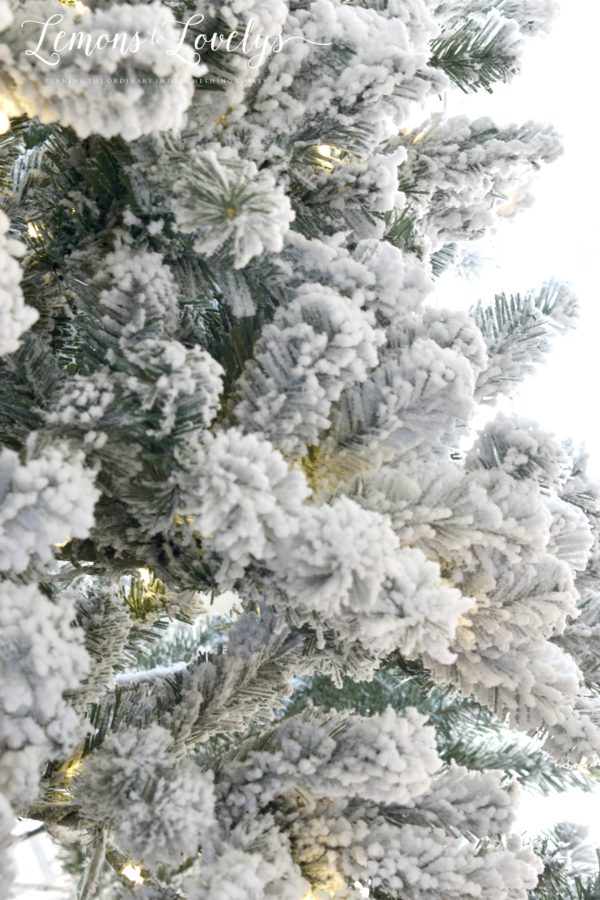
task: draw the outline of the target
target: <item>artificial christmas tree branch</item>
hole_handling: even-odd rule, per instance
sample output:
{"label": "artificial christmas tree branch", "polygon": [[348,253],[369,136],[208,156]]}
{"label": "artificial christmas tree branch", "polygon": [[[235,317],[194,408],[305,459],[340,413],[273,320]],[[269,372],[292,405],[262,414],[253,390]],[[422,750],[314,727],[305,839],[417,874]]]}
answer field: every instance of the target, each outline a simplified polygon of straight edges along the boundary
{"label": "artificial christmas tree branch", "polygon": [[536,172],[562,152],[554,129],[531,122],[500,127],[487,118],[443,117],[438,99],[449,91],[488,91],[517,75],[527,38],[547,28],[553,2],[268,0],[60,3],[56,0],[0,0],[0,579],[0,898],[8,891],[8,843],[15,811],[43,822],[87,900],[297,900],[369,896],[407,900],[517,900],[591,886],[562,876],[546,851],[513,833],[518,788],[546,791],[594,784],[600,747],[597,656],[600,492],[578,455],[535,424],[499,414],[474,434],[478,408],[511,391],[549,351],[551,337],[575,324],[576,303],[568,286],[552,282],[526,294],[499,294],[468,313],[444,306],[444,272],[469,256],[468,245],[528,205]]}

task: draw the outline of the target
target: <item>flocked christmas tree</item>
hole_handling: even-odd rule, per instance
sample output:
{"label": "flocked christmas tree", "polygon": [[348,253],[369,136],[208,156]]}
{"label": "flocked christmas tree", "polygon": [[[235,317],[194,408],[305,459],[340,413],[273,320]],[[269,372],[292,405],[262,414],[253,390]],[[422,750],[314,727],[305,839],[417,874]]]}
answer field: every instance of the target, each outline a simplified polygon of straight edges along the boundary
{"label": "flocked christmas tree", "polygon": [[[553,130],[530,122],[499,129],[491,120],[429,116],[446,90],[485,90],[517,73],[523,43],[549,23],[550,0],[364,0],[207,0],[61,5],[55,0],[0,0],[0,109],[3,118],[0,319],[0,824],[2,897],[9,890],[9,837],[15,814],[35,818],[84,865],[79,896],[237,900],[370,897],[409,900],[522,900],[545,873],[535,898],[555,896],[549,857],[511,832],[519,785],[583,783],[599,752],[600,490],[587,478],[584,461],[534,424],[498,415],[468,444],[475,411],[511,390],[546,353],[552,336],[573,324],[577,307],[568,287],[552,283],[518,297],[501,295],[466,314],[443,308],[434,280],[466,243],[527,202],[532,175],[561,152]],[[175,634],[227,590],[233,591],[235,613]]]}

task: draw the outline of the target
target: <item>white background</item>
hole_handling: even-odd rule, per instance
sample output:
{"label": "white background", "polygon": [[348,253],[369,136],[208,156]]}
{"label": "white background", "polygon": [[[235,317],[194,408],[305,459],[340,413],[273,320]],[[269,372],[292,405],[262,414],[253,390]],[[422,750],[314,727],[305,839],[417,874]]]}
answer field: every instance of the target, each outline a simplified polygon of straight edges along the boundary
{"label": "white background", "polygon": [[[600,35],[600,0],[564,0],[550,35],[531,41],[526,49],[522,71],[511,84],[496,87],[492,96],[482,93],[464,98],[453,96],[448,112],[490,116],[498,125],[529,120],[553,124],[562,135],[565,151],[561,159],[541,171],[534,191],[535,205],[502,225],[494,237],[479,244],[487,263],[471,282],[448,275],[440,279],[438,303],[468,306],[479,298],[492,300],[495,292],[528,290],[553,277],[570,283],[580,299],[581,315],[578,328],[567,336],[557,338],[544,366],[520,388],[511,406],[518,414],[537,420],[560,437],[569,437],[588,448],[590,473],[600,480],[600,411],[596,392],[600,381],[600,298],[597,286],[600,263],[600,180],[598,76],[598,46]],[[562,820],[578,821],[589,826],[589,840],[600,847],[600,796],[575,791],[546,798],[524,796],[519,826],[533,834]]]}
{"label": "white background", "polygon": [[448,112],[465,110],[470,116],[487,115],[499,124],[531,120],[554,125],[562,136],[565,149],[563,157],[540,172],[534,191],[535,205],[502,224],[493,240],[481,242],[480,251],[490,259],[472,282],[444,277],[440,281],[440,297],[445,303],[447,295],[462,304],[481,298],[492,300],[496,291],[525,291],[553,277],[570,283],[580,298],[581,316],[578,330],[555,341],[553,352],[544,367],[521,388],[513,406],[519,413],[537,420],[559,435],[587,445],[590,455],[590,471],[600,479],[600,431],[596,390],[600,372],[600,299],[597,288],[600,259],[600,170],[598,109],[598,46],[600,38],[600,0],[564,0],[549,36],[530,41],[526,48],[522,72],[508,85],[497,85],[492,95],[482,92],[464,99],[454,94]]}

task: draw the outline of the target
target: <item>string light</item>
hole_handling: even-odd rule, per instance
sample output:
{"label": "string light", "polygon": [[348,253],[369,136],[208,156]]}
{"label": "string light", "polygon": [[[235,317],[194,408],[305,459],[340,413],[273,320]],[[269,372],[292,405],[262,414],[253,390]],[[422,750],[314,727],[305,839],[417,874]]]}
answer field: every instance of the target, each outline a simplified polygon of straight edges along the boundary
{"label": "string light", "polygon": [[496,210],[501,216],[508,217],[512,215],[518,207],[519,201],[522,197],[522,191],[518,184],[505,190],[504,195],[504,202],[497,206]]}
{"label": "string light", "polygon": [[234,107],[229,106],[221,115],[214,120],[214,124],[221,127],[226,128],[230,123],[229,119],[230,115],[234,112]]}
{"label": "string light", "polygon": [[72,760],[66,767],[64,776],[66,781],[69,782],[71,781],[79,774],[83,767],[83,763],[80,757],[79,757]]}
{"label": "string light", "polygon": [[60,770],[65,784],[70,783],[81,771],[83,767],[82,753],[81,749],[78,749],[71,758],[66,761],[61,765]]}
{"label": "string light", "polygon": [[[302,897],[302,900],[324,900],[324,898],[335,897],[340,896],[341,892],[347,889],[346,882],[338,872],[332,871],[317,890],[312,886],[307,893]],[[360,882],[354,882],[354,888],[360,890],[360,895],[364,897],[369,897],[369,891]]]}
{"label": "string light", "polygon": [[315,148],[316,156],[315,163],[328,172],[334,171],[333,170],[335,162],[341,159],[343,155],[343,150],[337,146],[323,143],[318,145]]}
{"label": "string light", "polygon": [[77,16],[81,16],[85,13],[90,12],[90,8],[83,3],[82,0],[60,0],[62,5],[70,8],[74,11]]}
{"label": "string light", "polygon": [[0,134],[4,134],[10,130],[11,125],[10,120],[7,114],[4,110],[0,110]]}
{"label": "string light", "polygon": [[324,144],[319,144],[316,149],[319,154],[324,157],[337,157],[340,153],[339,148],[337,148],[332,145]]}
{"label": "string light", "polygon": [[176,525],[181,526],[187,523],[191,525],[196,521],[196,517],[192,515],[186,515],[184,516],[175,512],[173,520]]}
{"label": "string light", "polygon": [[70,537],[62,541],[56,542],[53,546],[58,549],[61,549],[68,545],[72,539]]}
{"label": "string light", "polygon": [[143,584],[144,586],[148,586],[152,584],[154,580],[153,574],[148,568],[145,567],[137,569],[137,574],[139,579]]}
{"label": "string light", "polygon": [[42,238],[42,234],[41,230],[35,223],[29,222],[27,226],[27,233],[30,238],[39,240]]}
{"label": "string light", "polygon": [[136,884],[144,884],[144,879],[141,873],[141,867],[132,862],[128,862],[121,868],[120,873],[122,875],[130,882]]}

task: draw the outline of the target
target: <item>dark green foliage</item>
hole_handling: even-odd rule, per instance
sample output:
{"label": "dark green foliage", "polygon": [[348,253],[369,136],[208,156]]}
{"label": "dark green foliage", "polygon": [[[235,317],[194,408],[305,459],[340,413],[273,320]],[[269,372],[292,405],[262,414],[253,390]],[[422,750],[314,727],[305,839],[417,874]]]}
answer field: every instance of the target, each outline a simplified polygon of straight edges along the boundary
{"label": "dark green foliage", "polygon": [[458,248],[455,243],[448,243],[432,254],[431,259],[432,272],[435,277],[439,277],[440,275],[454,264],[457,256]]}
{"label": "dark green foliage", "polygon": [[372,682],[356,682],[346,677],[340,689],[328,677],[318,674],[300,683],[286,708],[286,715],[293,715],[310,703],[329,708],[353,710],[367,716],[381,713],[388,705],[400,711],[410,706],[418,709],[427,716],[436,729],[439,752],[443,759],[477,770],[495,769],[503,771],[508,778],[515,777],[524,787],[542,793],[575,787],[591,790],[595,783],[596,771],[561,768],[532,741],[507,729],[490,711],[452,689],[439,687],[432,683],[426,672],[415,665],[396,658],[374,675]]}
{"label": "dark green foliage", "polygon": [[[364,228],[375,221],[375,214],[368,210],[368,197],[356,195],[355,185],[351,181],[346,184],[347,174],[344,170],[365,159],[366,150],[369,144],[369,129],[359,121],[346,126],[334,119],[320,117],[308,121],[301,131],[289,136],[282,137],[278,142],[291,159],[290,180],[290,196],[295,214],[294,229],[309,238],[315,238],[346,229]],[[331,148],[329,156],[323,154],[323,147]],[[344,203],[339,209],[339,195],[343,194]]]}
{"label": "dark green foliage", "polygon": [[448,33],[442,33],[432,44],[431,65],[444,71],[453,82],[464,92],[475,91],[482,88],[491,93],[495,83],[508,81],[517,71],[517,59],[514,48],[515,34],[511,23],[492,19],[481,25],[468,18],[454,25],[453,30]]}
{"label": "dark green foliage", "polygon": [[413,215],[408,208],[406,208],[392,216],[386,216],[386,230],[383,238],[400,249],[410,250],[414,248],[413,234],[416,222],[416,216]]}
{"label": "dark green foliage", "polygon": [[18,351],[0,363],[0,445],[19,450],[23,447],[29,433],[41,424],[40,407],[46,390],[51,390],[58,376],[54,359],[46,353],[35,333],[29,332],[24,338]]}
{"label": "dark green foliage", "polygon": [[579,872],[569,857],[569,846],[562,840],[561,825],[542,835],[536,844],[536,851],[545,864],[535,890],[529,892],[529,900],[600,900],[600,853],[597,852],[598,860],[598,869],[597,873]]}
{"label": "dark green foliage", "polygon": [[167,666],[176,661],[180,661],[188,663],[193,661],[200,655],[205,655],[217,635],[223,635],[215,629],[209,628],[187,627],[181,626],[171,637],[147,646],[143,652],[137,652],[136,665],[137,670],[150,669],[156,666]]}

